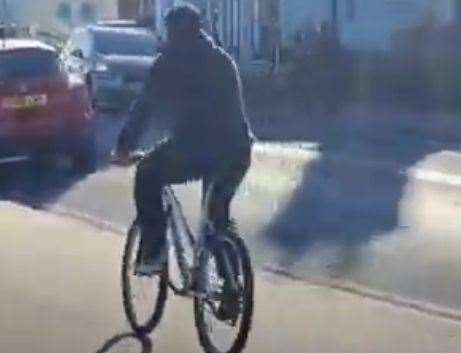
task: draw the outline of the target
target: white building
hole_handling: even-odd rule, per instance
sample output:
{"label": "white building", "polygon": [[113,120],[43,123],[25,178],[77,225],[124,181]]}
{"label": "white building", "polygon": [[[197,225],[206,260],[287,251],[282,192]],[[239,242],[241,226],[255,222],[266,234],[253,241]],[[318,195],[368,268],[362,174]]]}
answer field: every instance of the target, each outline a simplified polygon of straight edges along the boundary
{"label": "white building", "polygon": [[202,8],[202,3],[205,3],[205,0],[191,0],[189,1],[173,0],[120,0],[118,1],[129,5],[129,7],[136,6],[138,7],[136,11],[130,11],[137,13],[138,18],[153,18],[156,25],[156,29],[160,31],[163,29],[163,19],[167,11],[172,7],[178,4],[183,3],[190,3],[195,5],[200,8]]}
{"label": "white building", "polygon": [[281,43],[280,10],[280,0],[206,0],[204,6],[208,21],[208,25],[210,32],[217,34],[225,48],[230,52],[243,64],[249,64],[256,61],[267,61],[276,64],[280,50]]}
{"label": "white building", "polygon": [[394,33],[400,30],[413,27],[418,25],[433,18],[435,9],[435,4],[441,0],[349,0],[345,1],[340,1],[338,7],[340,36],[343,43],[351,48],[365,51],[386,50],[391,46],[391,40]]}
{"label": "white building", "polygon": [[113,19],[118,17],[118,9],[116,0],[0,0],[0,4],[3,11],[3,17],[0,17],[0,21],[13,22],[18,23],[22,25],[35,26],[43,30],[64,33],[68,33],[73,27],[82,25],[102,19],[109,18]]}
{"label": "white building", "polygon": [[434,13],[436,20],[443,23],[452,22],[459,22],[461,18],[461,0],[439,0],[434,2]]}
{"label": "white building", "polygon": [[284,44],[289,44],[298,32],[313,28],[319,28],[322,22],[334,23],[334,12],[336,12],[338,30],[342,43],[351,48],[364,51],[381,51],[390,48],[392,35],[397,31],[415,26],[429,20],[442,23],[459,20],[461,12],[461,0],[280,0],[281,12],[282,36]]}
{"label": "white building", "polygon": [[242,63],[247,63],[256,59],[276,60],[281,45],[280,26],[280,0],[119,0],[132,16],[133,13],[140,18],[153,18],[156,28],[159,32],[163,32],[163,17],[170,7],[183,3],[189,3],[195,5],[202,13],[206,29],[218,38],[224,47],[237,59]]}

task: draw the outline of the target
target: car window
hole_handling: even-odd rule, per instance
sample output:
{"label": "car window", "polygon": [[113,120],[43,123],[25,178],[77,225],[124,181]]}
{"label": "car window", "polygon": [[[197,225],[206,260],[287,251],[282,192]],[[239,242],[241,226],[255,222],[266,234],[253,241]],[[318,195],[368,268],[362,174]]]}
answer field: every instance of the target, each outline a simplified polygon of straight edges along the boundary
{"label": "car window", "polygon": [[96,52],[103,55],[146,55],[150,56],[155,54],[156,50],[156,41],[154,36],[146,31],[120,30],[116,30],[112,31],[96,31],[94,34],[94,44]]}
{"label": "car window", "polygon": [[65,56],[66,55],[70,55],[75,49],[75,33],[73,33],[70,37],[64,49]]}
{"label": "car window", "polygon": [[90,49],[90,45],[87,33],[86,32],[81,30],[76,30],[71,36],[66,46],[65,51],[66,55],[73,55],[76,51],[80,51],[83,55],[85,58],[89,57]]}
{"label": "car window", "polygon": [[84,31],[79,30],[75,32],[73,40],[73,47],[74,45],[73,51],[78,50],[82,53],[84,57],[88,57],[89,47],[89,46],[86,34]]}
{"label": "car window", "polygon": [[0,55],[0,79],[5,80],[3,79],[25,78],[46,76],[59,74],[60,70],[60,65],[55,53],[42,50],[30,49],[32,50],[21,50],[2,53]]}
{"label": "car window", "polygon": [[85,58],[90,58],[92,55],[92,39],[90,33],[87,31],[83,32],[82,32],[80,37],[79,38],[79,47],[82,51]]}

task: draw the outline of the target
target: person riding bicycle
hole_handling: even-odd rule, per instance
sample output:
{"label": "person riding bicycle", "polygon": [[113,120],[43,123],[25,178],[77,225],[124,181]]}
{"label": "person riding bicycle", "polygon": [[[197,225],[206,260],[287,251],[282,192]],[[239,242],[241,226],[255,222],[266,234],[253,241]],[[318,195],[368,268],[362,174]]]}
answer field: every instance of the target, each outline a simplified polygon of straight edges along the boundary
{"label": "person riding bicycle", "polygon": [[167,40],[151,69],[145,84],[144,93],[132,107],[129,118],[119,137],[114,157],[121,163],[129,163],[131,154],[151,117],[165,119],[169,126],[169,137],[161,142],[137,166],[134,195],[141,232],[141,255],[137,270],[138,274],[149,276],[162,271],[166,260],[166,216],[162,202],[162,190],[164,186],[202,179],[206,195],[207,214],[215,229],[226,230],[230,223],[229,209],[232,198],[251,164],[251,149],[253,137],[245,112],[239,71],[234,60],[205,33],[201,27],[200,12],[190,4],[172,7],[165,17]]}

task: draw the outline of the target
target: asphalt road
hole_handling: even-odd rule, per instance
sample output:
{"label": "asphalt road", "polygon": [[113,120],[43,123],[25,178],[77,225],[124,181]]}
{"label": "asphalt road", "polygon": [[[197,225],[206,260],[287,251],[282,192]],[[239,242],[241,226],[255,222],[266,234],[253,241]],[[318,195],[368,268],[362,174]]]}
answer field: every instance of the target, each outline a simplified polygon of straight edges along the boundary
{"label": "asphalt road", "polygon": [[[320,279],[347,288],[357,285],[395,295],[404,299],[421,301],[420,306],[439,305],[444,310],[461,310],[460,239],[461,219],[458,215],[461,207],[461,155],[450,147],[409,137],[407,141],[398,144],[362,143],[353,140],[339,149],[322,140],[322,149],[308,148],[302,152],[281,148],[276,144],[258,147],[254,155],[253,165],[233,205],[233,211],[247,240],[259,269],[269,266],[314,282]],[[64,209],[108,222],[121,229],[126,228],[134,214],[131,193],[134,170],[107,166],[107,157],[122,120],[111,116],[99,118],[98,123],[101,169],[91,176],[76,175],[52,168],[38,171],[27,165],[12,167],[4,176],[0,194],[3,199],[16,201],[34,207],[48,207],[58,210]],[[189,217],[195,224],[199,214],[199,185],[191,184],[177,189]]]}

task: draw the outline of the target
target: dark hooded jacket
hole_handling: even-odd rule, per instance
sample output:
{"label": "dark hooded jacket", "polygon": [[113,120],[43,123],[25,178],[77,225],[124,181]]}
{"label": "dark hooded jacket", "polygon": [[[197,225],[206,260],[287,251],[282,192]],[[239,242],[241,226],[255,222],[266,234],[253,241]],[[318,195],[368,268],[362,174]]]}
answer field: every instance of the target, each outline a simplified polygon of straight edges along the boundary
{"label": "dark hooded jacket", "polygon": [[119,138],[119,151],[129,151],[135,146],[150,117],[166,120],[169,127],[170,137],[177,145],[185,147],[185,151],[209,153],[226,153],[236,148],[250,146],[252,137],[245,113],[242,95],[242,87],[238,69],[233,59],[221,48],[217,46],[206,34],[202,33],[197,39],[182,47],[165,46],[155,61],[147,78],[143,95],[133,106],[129,119]]}

